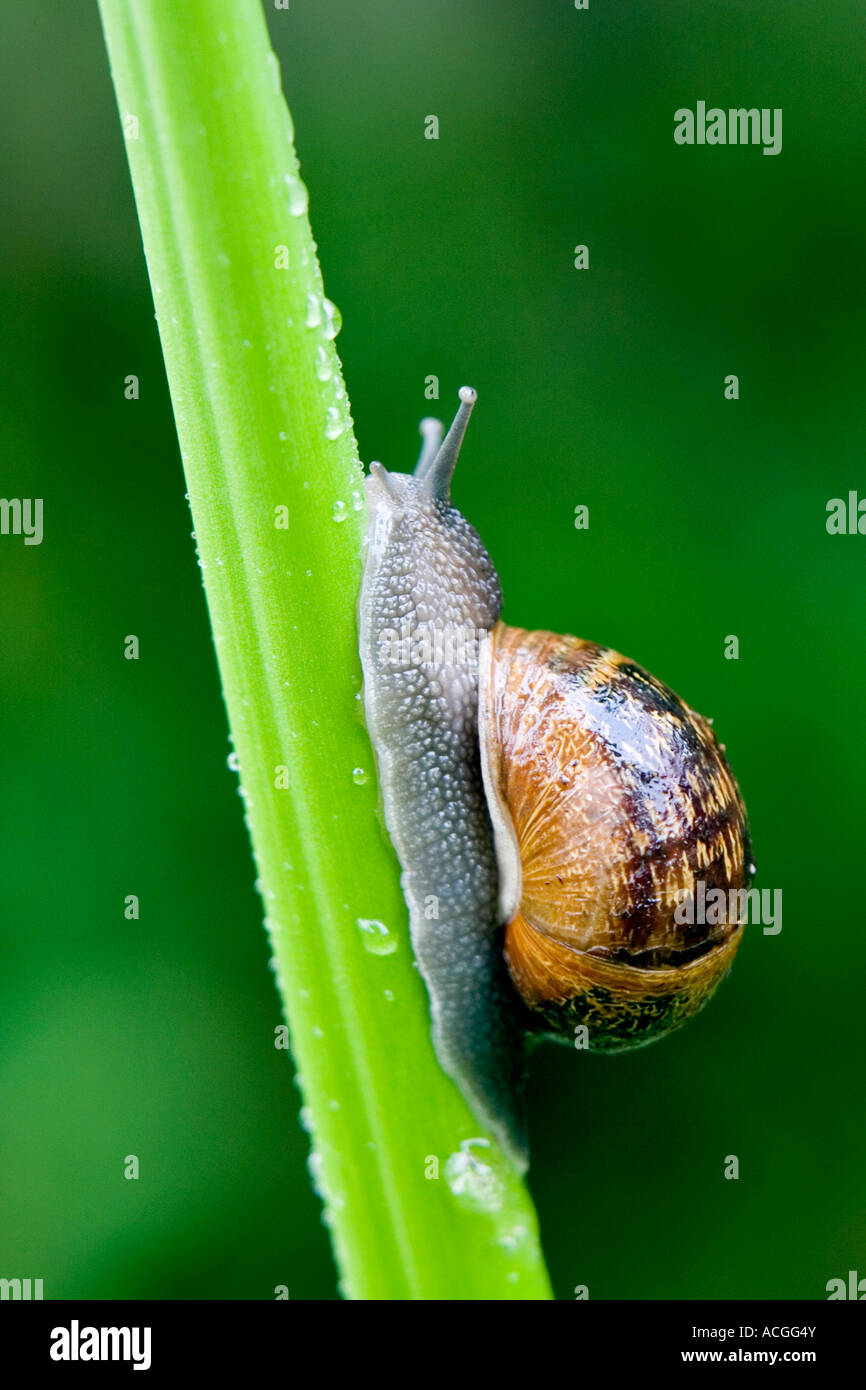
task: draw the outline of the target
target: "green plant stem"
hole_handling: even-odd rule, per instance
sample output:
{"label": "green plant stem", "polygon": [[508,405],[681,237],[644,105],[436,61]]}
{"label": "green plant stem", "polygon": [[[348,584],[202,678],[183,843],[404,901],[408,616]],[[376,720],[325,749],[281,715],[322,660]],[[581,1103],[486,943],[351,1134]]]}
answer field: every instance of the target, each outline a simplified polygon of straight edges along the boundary
{"label": "green plant stem", "polygon": [[[188,487],[207,600],[278,979],[312,1135],[311,1172],[324,1202],[345,1294],[365,1298],[548,1298],[532,1206],[522,1184],[434,1061],[426,996],[411,957],[396,861],[377,820],[374,764],[362,720],[355,616],[364,518],[361,472],[333,337],[335,325],[323,291],[276,63],[258,0],[237,0],[217,8],[206,0],[100,0]],[[294,1292],[303,1288],[303,1272],[286,1271]]]}

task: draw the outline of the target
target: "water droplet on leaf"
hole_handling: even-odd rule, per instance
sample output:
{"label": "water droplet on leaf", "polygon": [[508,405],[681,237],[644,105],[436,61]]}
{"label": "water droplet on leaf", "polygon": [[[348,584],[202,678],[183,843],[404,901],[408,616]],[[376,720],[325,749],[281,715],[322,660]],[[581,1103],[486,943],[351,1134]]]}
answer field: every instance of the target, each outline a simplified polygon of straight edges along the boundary
{"label": "water droplet on leaf", "polygon": [[286,179],[289,195],[289,208],[291,216],[301,216],[308,208],[308,190],[301,180],[293,174],[287,174]]}
{"label": "water droplet on leaf", "polygon": [[344,429],[344,424],[340,412],[337,407],[332,406],[327,409],[324,432],[327,439],[334,440],[340,437]]}
{"label": "water droplet on leaf", "polygon": [[356,923],[361,932],[364,948],[371,954],[382,956],[392,954],[397,950],[398,944],[396,939],[389,931],[386,925],[377,919],[365,919],[359,918]]}
{"label": "water droplet on leaf", "polygon": [[447,1183],[452,1193],[462,1204],[475,1211],[482,1212],[494,1212],[501,1207],[504,1197],[504,1186],[503,1179],[490,1163],[485,1161],[473,1150],[490,1148],[490,1142],[482,1137],[462,1141],[459,1151],[450,1155],[445,1164],[444,1172]]}
{"label": "water droplet on leaf", "polygon": [[340,311],[334,303],[325,297],[322,302],[323,324],[323,330],[325,337],[332,340],[336,337],[342,326],[342,319]]}

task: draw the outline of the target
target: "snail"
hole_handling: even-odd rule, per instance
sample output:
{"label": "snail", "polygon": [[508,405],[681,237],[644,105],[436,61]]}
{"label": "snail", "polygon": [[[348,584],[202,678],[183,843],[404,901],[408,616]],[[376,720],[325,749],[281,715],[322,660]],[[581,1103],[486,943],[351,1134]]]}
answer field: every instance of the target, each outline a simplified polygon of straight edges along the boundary
{"label": "snail", "polygon": [[642,1046],[682,1025],[700,1009],[729,970],[743,931],[739,920],[695,924],[676,909],[698,888],[741,889],[754,871],[744,803],[711,725],[641,667],[597,643],[544,631],[530,632],[502,624],[500,580],[478,534],[450,501],[450,482],[477,393],[463,386],[458,410],[444,441],[440,421],[422,420],[422,450],[413,475],[392,473],[373,462],[366,483],[368,530],[358,614],[365,711],[378,768],[385,823],[400,861],[412,946],[430,998],[433,1044],[440,1063],[521,1171],[528,1163],[523,1093],[528,1042],[552,1035],[574,1044],[579,1029],[589,1050],[612,1052]]}

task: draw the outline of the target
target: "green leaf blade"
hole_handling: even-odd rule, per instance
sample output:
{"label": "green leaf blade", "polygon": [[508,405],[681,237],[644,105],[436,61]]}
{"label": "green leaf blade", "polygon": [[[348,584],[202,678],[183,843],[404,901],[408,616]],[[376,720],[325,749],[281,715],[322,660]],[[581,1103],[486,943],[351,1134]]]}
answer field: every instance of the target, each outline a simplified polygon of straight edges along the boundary
{"label": "green leaf blade", "polygon": [[[361,715],[356,610],[364,520],[362,474],[292,142],[291,124],[258,0],[239,0],[217,12],[203,0],[100,1],[120,114],[138,119],[138,135],[126,143],[186,476],[210,617],[275,963],[312,1136],[312,1166],[347,1294],[361,1298],[549,1298],[532,1205],[523,1185],[438,1066],[431,1049],[427,997],[413,963],[396,861],[378,820],[374,761]],[[372,954],[361,919],[384,922],[396,950]],[[274,525],[278,507],[288,507],[288,530]]]}

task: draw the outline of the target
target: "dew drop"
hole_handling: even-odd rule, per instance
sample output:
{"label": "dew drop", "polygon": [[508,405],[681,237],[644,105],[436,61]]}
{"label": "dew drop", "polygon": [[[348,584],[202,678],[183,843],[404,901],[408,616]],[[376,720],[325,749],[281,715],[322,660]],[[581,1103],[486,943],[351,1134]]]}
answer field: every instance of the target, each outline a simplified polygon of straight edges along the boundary
{"label": "dew drop", "polygon": [[324,336],[331,340],[337,336],[342,326],[342,319],[340,311],[334,303],[325,297],[322,302],[322,310],[324,322],[323,327]]}
{"label": "dew drop", "polygon": [[317,350],[317,354],[315,366],[316,377],[321,381],[326,382],[332,377],[332,365],[328,352],[324,347],[320,345]]}
{"label": "dew drop", "polygon": [[301,216],[308,208],[308,190],[301,180],[293,174],[287,174],[286,178],[289,194],[289,208],[291,216]]}
{"label": "dew drop", "polygon": [[356,923],[361,932],[364,948],[371,954],[381,956],[393,954],[397,949],[398,944],[396,938],[392,936],[385,924],[376,919],[365,919],[359,918]]}
{"label": "dew drop", "polygon": [[227,761],[227,765],[230,771],[235,772],[240,772],[240,767],[239,758],[237,753],[233,751],[228,756]]}
{"label": "dew drop", "polygon": [[444,1169],[446,1181],[453,1195],[469,1209],[480,1212],[494,1212],[502,1206],[504,1195],[504,1184],[499,1172],[473,1152],[473,1148],[490,1149],[489,1141],[482,1138],[473,1138],[462,1141],[459,1151],[450,1155],[446,1161]]}
{"label": "dew drop", "polygon": [[364,785],[367,780],[367,773],[362,767],[355,767],[352,771],[352,779],[356,785]]}
{"label": "dew drop", "polygon": [[338,499],[333,503],[332,514],[332,519],[336,522],[342,522],[348,517],[348,509],[345,502]]}
{"label": "dew drop", "polygon": [[328,1196],[324,1180],[322,1155],[313,1149],[307,1160],[307,1166],[314,1190],[323,1201],[327,1201]]}
{"label": "dew drop", "polygon": [[337,407],[332,406],[327,409],[324,432],[327,439],[334,440],[340,437],[344,430],[344,423],[340,412]]}
{"label": "dew drop", "polygon": [[305,1105],[300,1108],[299,1115],[299,1121],[303,1130],[308,1133],[313,1133],[314,1128],[312,1112],[308,1106]]}
{"label": "dew drop", "polygon": [[518,1224],[511,1228],[500,1236],[497,1243],[503,1248],[509,1250],[516,1250],[526,1239],[528,1231],[526,1226]]}
{"label": "dew drop", "polygon": [[306,326],[310,328],[318,327],[322,322],[322,302],[317,295],[311,293],[307,295],[307,311],[305,321]]}
{"label": "dew drop", "polygon": [[355,512],[360,511],[363,506],[363,499],[359,490],[352,490],[351,496],[352,498],[352,507]]}

